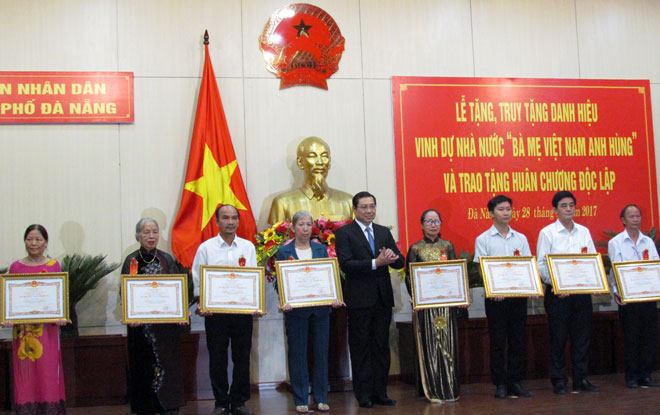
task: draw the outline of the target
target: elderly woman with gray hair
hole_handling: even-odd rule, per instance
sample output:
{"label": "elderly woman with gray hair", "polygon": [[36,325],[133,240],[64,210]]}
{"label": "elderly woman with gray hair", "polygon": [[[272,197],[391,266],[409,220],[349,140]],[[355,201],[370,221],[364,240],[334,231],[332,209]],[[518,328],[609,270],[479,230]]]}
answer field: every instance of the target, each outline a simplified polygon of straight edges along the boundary
{"label": "elderly woman with gray hair", "polygon": [[[281,310],[285,312],[285,325],[287,338],[289,374],[297,413],[306,413],[311,412],[308,405],[309,385],[309,373],[307,363],[307,348],[308,334],[312,343],[313,363],[313,396],[319,412],[327,412],[330,408],[327,402],[328,386],[328,358],[330,306],[320,306],[302,307],[293,309],[290,304],[284,304]],[[305,260],[315,258],[328,258],[326,247],[320,243],[309,241],[312,235],[313,223],[312,215],[307,211],[302,210],[295,213],[292,219],[292,228],[295,234],[295,238],[278,249],[276,260]],[[344,304],[335,301],[332,307],[338,307]]]}
{"label": "elderly woman with gray hair", "polygon": [[[129,358],[129,391],[131,411],[140,415],[155,414],[177,414],[180,407],[185,405],[181,356],[181,327],[176,324],[130,324],[127,328],[127,339]],[[136,226],[136,239],[140,244],[140,248],[126,257],[122,267],[121,274],[174,274],[181,273],[180,264],[169,254],[157,249],[159,238],[159,225],[153,218],[144,218],[139,220]]]}

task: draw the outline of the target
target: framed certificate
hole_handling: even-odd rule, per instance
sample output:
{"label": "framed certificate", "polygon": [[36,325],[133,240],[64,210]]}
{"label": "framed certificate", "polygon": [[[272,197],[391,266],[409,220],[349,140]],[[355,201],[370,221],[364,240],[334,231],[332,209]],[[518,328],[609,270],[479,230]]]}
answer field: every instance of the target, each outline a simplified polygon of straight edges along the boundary
{"label": "framed certificate", "polygon": [[336,300],[343,301],[341,285],[339,275],[337,258],[320,258],[322,259],[276,261],[277,278],[280,306],[288,303],[294,308],[301,307],[331,305]]}
{"label": "framed certificate", "polygon": [[605,274],[601,254],[596,254],[546,254],[546,258],[552,283],[554,294],[599,294],[610,293]]}
{"label": "framed certificate", "polygon": [[412,297],[414,310],[420,309],[452,306],[469,305],[470,301],[466,259],[444,261],[413,263],[409,264],[409,270],[411,278]]}
{"label": "framed certificate", "polygon": [[151,324],[188,322],[188,301],[187,276],[183,274],[123,274],[121,278],[122,323],[142,323]]}
{"label": "framed certificate", "polygon": [[660,260],[654,260],[650,261],[642,261],[616,262],[612,263],[612,267],[621,301],[623,303],[654,301],[660,300]]}
{"label": "framed certificate", "polygon": [[479,260],[485,287],[486,297],[490,298],[499,296],[506,297],[518,297],[543,296],[543,288],[537,266],[535,256],[489,257],[481,256]]}
{"label": "framed certificate", "polygon": [[60,320],[69,320],[68,275],[67,271],[57,273],[15,274],[1,274],[2,286],[2,310],[1,321],[19,324],[28,324],[51,323]]}
{"label": "framed certificate", "polygon": [[251,314],[258,311],[265,314],[265,275],[263,267],[239,267],[202,265],[200,275],[200,294],[199,307],[201,311],[209,311],[215,313],[246,314]]}

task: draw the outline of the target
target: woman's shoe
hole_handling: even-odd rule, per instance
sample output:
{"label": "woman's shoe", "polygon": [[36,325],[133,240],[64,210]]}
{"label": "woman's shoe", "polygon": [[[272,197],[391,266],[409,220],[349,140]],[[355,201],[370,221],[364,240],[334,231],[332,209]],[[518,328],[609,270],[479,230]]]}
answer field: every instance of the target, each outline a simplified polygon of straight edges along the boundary
{"label": "woman's shoe", "polygon": [[309,409],[307,405],[299,405],[297,406],[296,407],[296,413],[303,414],[309,413]]}
{"label": "woman's shoe", "polygon": [[328,412],[330,409],[329,405],[325,403],[319,403],[317,406],[317,410],[320,412]]}

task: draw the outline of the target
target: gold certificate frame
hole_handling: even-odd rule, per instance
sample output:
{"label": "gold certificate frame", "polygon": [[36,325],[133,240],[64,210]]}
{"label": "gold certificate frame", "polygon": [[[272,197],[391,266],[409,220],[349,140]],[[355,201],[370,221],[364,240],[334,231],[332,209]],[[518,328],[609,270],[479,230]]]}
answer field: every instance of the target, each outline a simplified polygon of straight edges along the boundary
{"label": "gold certificate frame", "polygon": [[470,305],[470,299],[467,268],[467,263],[465,259],[454,260],[414,263],[409,264],[409,269],[411,280],[413,310],[453,306]]}
{"label": "gold certificate frame", "polygon": [[486,296],[487,298],[500,297],[520,297],[543,296],[543,286],[539,273],[535,257],[531,256],[514,256],[510,257],[502,256],[485,257],[483,256],[479,258]]}
{"label": "gold certificate frame", "polygon": [[31,324],[52,323],[61,320],[69,320],[69,303],[68,272],[60,272],[56,273],[14,274],[5,274],[1,275],[2,285],[2,313],[0,318],[2,323],[9,322],[16,324]]}
{"label": "gold certificate frame", "polygon": [[616,262],[612,263],[615,280],[622,303],[629,303],[655,301],[660,300],[660,260],[640,261]]}
{"label": "gold certificate frame", "polygon": [[243,314],[252,314],[256,312],[266,313],[265,304],[265,273],[263,267],[242,267],[201,265],[200,273],[200,292],[199,307],[200,311],[208,311],[214,313]]}
{"label": "gold certificate frame", "polygon": [[552,283],[554,293],[558,295],[561,294],[604,294],[609,293],[609,286],[606,279],[601,254],[546,254],[546,258]]}
{"label": "gold certificate frame", "polygon": [[122,323],[127,324],[131,323],[154,324],[179,323],[188,323],[188,293],[187,276],[183,274],[122,274],[121,282]]}
{"label": "gold certificate frame", "polygon": [[343,302],[343,298],[337,258],[320,258],[308,260],[289,260],[276,262],[276,269],[280,307],[287,303],[294,308],[302,307],[331,305],[336,300]]}

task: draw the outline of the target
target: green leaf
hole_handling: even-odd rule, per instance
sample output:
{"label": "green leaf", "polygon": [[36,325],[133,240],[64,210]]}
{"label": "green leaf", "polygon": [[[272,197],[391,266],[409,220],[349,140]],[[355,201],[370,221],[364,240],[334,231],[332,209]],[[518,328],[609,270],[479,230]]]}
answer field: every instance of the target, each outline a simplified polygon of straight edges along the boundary
{"label": "green leaf", "polygon": [[480,273],[480,267],[479,263],[473,261],[474,259],[474,254],[466,250],[462,250],[459,255],[459,259],[467,259],[468,278],[469,288],[478,287],[483,287],[483,280]]}
{"label": "green leaf", "polygon": [[105,263],[106,255],[100,255],[92,256],[88,255],[72,254],[64,257],[61,262],[62,270],[69,273],[69,300],[70,308],[72,308],[90,291],[97,287],[101,280],[119,267],[119,263]]}

